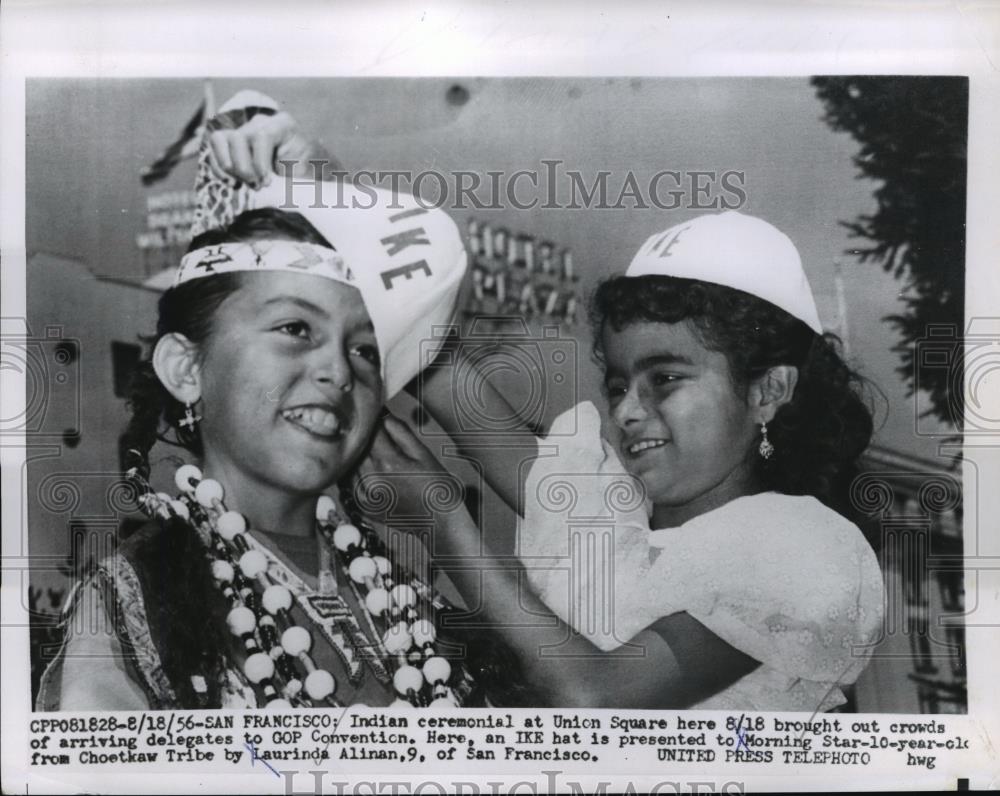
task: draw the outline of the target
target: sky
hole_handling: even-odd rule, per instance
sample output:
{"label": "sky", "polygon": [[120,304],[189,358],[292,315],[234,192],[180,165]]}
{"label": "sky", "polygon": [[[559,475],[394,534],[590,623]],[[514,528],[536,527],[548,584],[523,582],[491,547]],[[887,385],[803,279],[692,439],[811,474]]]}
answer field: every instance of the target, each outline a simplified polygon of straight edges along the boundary
{"label": "sky", "polygon": [[[841,223],[874,210],[873,181],[859,179],[851,160],[858,147],[850,135],[832,132],[822,120],[823,108],[806,78],[650,79],[636,78],[583,79],[413,78],[218,79],[211,82],[219,104],[240,88],[254,88],[270,95],[350,169],[437,171],[539,170],[542,160],[559,160],[591,181],[600,170],[609,171],[612,198],[630,171],[642,186],[659,170],[741,171],[747,200],[740,210],[763,218],[788,234],[798,247],[826,329],[839,322],[833,265],[841,264],[851,360],[884,392],[877,443],[904,452],[934,459],[938,440],[914,434],[915,415],[926,408],[919,397],[910,399],[896,371],[896,333],[882,318],[901,309],[901,282],[844,252],[855,245]],[[145,227],[146,196],[193,185],[193,163],[182,164],[169,179],[146,189],[138,175],[176,136],[203,99],[203,82],[189,79],[31,79],[27,89],[27,249],[80,258],[96,275],[142,279],[142,260],[134,239]],[[507,209],[475,212],[475,217],[572,247],[584,294],[602,278],[623,270],[647,236],[695,215],[693,209]],[[591,369],[582,381],[584,391],[597,385]],[[577,332],[582,346],[589,346],[588,331]],[[461,224],[472,212],[452,210]]]}

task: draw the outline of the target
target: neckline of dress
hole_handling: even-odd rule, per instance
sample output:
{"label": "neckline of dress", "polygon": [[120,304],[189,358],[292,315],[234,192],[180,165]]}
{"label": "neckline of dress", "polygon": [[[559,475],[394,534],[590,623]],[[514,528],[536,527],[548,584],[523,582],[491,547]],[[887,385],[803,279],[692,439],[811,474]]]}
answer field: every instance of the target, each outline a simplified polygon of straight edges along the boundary
{"label": "neckline of dress", "polygon": [[309,587],[313,589],[317,588],[318,580],[318,572],[314,574],[303,570],[279,543],[279,540],[295,540],[299,543],[300,549],[305,550],[307,544],[311,544],[316,552],[317,566],[319,562],[319,552],[318,545],[322,543],[318,534],[308,537],[290,534],[284,534],[256,529],[248,529],[248,533],[252,536],[257,543],[267,547],[280,561],[284,566],[290,570]]}
{"label": "neckline of dress", "polygon": [[680,525],[672,527],[659,529],[654,529],[650,526],[650,536],[652,537],[657,534],[670,535],[688,528],[692,525],[702,520],[725,510],[742,501],[747,501],[757,498],[778,496],[789,497],[773,490],[772,490],[746,495],[742,495],[710,510],[691,518]]}

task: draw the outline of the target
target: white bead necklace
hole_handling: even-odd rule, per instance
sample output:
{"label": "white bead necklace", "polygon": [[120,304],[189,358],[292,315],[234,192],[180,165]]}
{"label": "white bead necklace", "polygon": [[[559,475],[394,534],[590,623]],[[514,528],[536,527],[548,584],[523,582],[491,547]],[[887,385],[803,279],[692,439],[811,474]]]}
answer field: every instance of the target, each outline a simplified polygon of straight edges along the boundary
{"label": "white bead necklace", "polygon": [[[174,479],[182,495],[177,499],[149,490],[148,484],[132,475],[148,491],[139,499],[149,514],[166,520],[178,518],[194,527],[205,545],[216,584],[231,607],[226,620],[230,631],[242,640],[247,656],[242,669],[247,680],[260,688],[269,710],[308,706],[341,706],[334,695],[338,683],[330,672],[317,666],[309,654],[314,640],[308,629],[295,624],[290,611],[294,601],[321,631],[342,660],[353,684],[359,682],[365,661],[381,682],[391,681],[398,697],[392,706],[449,708],[461,704],[460,694],[470,691],[469,677],[463,666],[456,674],[448,660],[435,652],[436,630],[433,621],[421,615],[446,606],[420,579],[409,577],[410,583],[395,583],[392,562],[385,556],[372,554],[373,533],[364,534],[339,513],[332,497],[321,496],[317,505],[317,519],[322,541],[318,591],[311,588],[250,533],[243,515],[225,508],[223,487],[190,464],[179,468]],[[375,645],[368,642],[350,608],[338,594],[331,547],[337,553]]]}

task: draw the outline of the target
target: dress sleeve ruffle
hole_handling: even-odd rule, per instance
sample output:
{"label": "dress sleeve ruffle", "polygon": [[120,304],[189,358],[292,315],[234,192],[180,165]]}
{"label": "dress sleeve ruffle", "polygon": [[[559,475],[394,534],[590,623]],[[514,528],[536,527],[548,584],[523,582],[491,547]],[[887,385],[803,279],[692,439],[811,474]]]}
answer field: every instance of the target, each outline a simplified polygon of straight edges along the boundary
{"label": "dress sleeve ruffle", "polygon": [[557,418],[548,437],[538,442],[541,455],[527,478],[524,517],[519,526],[519,551],[533,589],[557,616],[604,651],[621,646],[658,619],[683,610],[728,643],[787,677],[834,683],[852,683],[868,662],[881,630],[884,598],[882,578],[876,557],[857,527],[812,497],[788,496],[772,492],[740,498],[670,530],[650,531],[643,484],[627,473],[613,449],[600,436],[600,417],[592,404],[581,404]]}
{"label": "dress sleeve ruffle", "polygon": [[723,640],[773,669],[793,678],[844,684],[853,682],[866,666],[881,632],[884,600],[882,575],[875,555],[857,527],[811,497],[797,497],[768,493],[737,500],[683,526],[682,533],[654,532],[650,541],[663,547],[650,575],[671,594],[671,599]]}

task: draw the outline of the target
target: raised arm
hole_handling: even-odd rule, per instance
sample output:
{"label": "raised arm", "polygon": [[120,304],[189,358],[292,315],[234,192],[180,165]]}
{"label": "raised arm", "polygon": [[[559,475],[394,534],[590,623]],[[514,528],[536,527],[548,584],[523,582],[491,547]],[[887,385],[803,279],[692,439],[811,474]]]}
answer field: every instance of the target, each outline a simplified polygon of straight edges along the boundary
{"label": "raised arm", "polygon": [[[427,412],[453,440],[462,454],[477,463],[487,484],[515,511],[520,511],[519,497],[527,465],[537,454],[536,430],[516,421],[515,412],[495,385],[471,372],[475,366],[466,360],[458,365],[459,341],[456,337],[448,346],[456,355],[451,361],[440,356],[432,369],[417,377],[407,390],[419,399]],[[258,115],[237,129],[218,130],[211,133],[212,167],[220,174],[235,177],[251,185],[261,185],[271,180],[275,169],[281,170],[282,164],[293,163],[295,176],[306,178],[317,175],[315,164],[322,163],[321,175],[350,179],[349,173],[319,142],[303,134],[294,118],[285,111],[270,115]],[[476,417],[509,418],[502,433],[492,433],[487,426],[469,427]],[[468,391],[455,380],[459,372],[466,388],[472,381],[476,381],[476,411],[460,414],[461,402],[470,400]]]}
{"label": "raised arm", "polygon": [[[455,334],[449,341],[435,365],[421,373],[408,388],[424,409],[449,436],[463,455],[477,462],[487,483],[511,509],[523,515],[521,500],[524,481],[529,465],[538,455],[537,430],[518,418],[513,408],[500,391],[482,372],[475,373],[476,365],[468,359],[461,359],[461,337]],[[477,418],[504,418],[503,432],[493,432],[487,425],[475,422]]]}
{"label": "raised arm", "polygon": [[[481,626],[484,621],[507,643],[520,663],[521,674],[552,707],[684,708],[720,691],[754,669],[759,663],[723,641],[686,613],[676,613],[659,620],[634,636],[627,645],[605,653],[554,616],[528,586],[524,568],[518,558],[497,556],[483,540],[464,507],[438,516],[432,545],[435,567],[446,571]],[[429,453],[401,421],[388,417],[376,436],[362,471],[381,473],[425,471],[432,478],[438,466]],[[419,501],[421,491],[410,477],[400,483],[399,501]]]}

